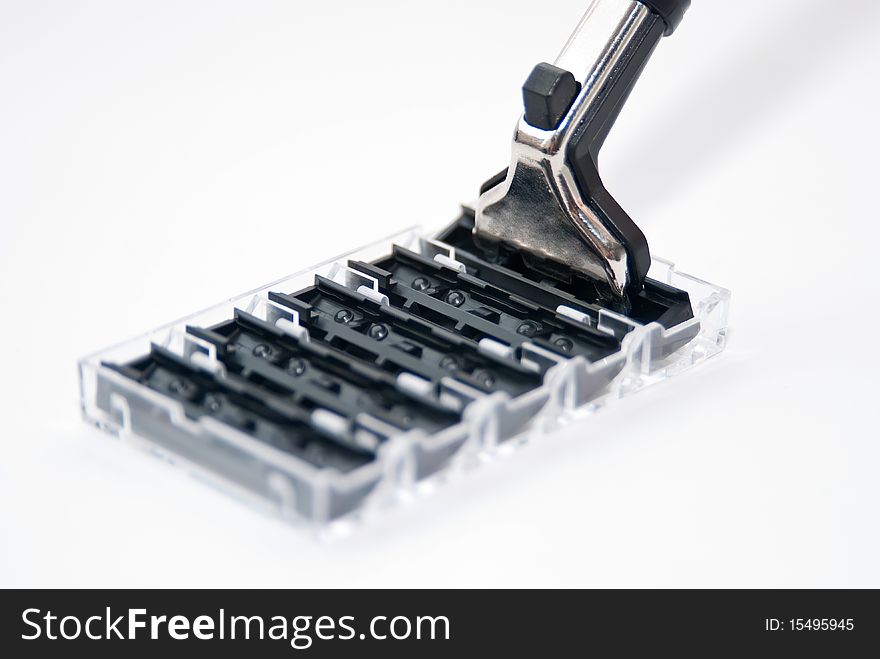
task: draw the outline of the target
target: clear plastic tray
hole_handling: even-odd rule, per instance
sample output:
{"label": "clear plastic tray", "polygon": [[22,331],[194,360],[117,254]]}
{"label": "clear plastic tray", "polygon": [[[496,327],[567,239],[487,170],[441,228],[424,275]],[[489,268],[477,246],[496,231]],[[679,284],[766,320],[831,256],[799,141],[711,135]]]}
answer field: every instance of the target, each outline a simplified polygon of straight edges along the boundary
{"label": "clear plastic tray", "polygon": [[[347,473],[314,467],[239,430],[210,418],[194,420],[185,416],[182,405],[102,365],[128,362],[147,354],[154,342],[209,369],[217,367],[213,346],[186,333],[186,325],[209,326],[232,318],[235,307],[296,330],[296,317],[286,317],[268,298],[269,291],[292,293],[312,285],[316,274],[357,289],[372,284],[346,266],[350,259],[369,262],[390,253],[393,243],[432,257],[455,253],[420,228],[412,228],[159,328],[144,335],[86,357],[79,364],[82,411],[86,420],[116,437],[146,449],[286,519],[325,528],[331,522],[350,521],[448,481],[449,477],[572,422],[584,423],[584,417],[643,388],[673,376],[719,353],[724,347],[730,292],[676,270],[672,263],[655,257],[648,277],[689,292],[695,318],[668,330],[656,323],[641,325],[612,312],[603,313],[598,326],[631,325],[619,352],[592,364],[579,357],[564,359],[547,372],[542,386],[513,399],[502,392],[481,396],[466,405],[461,422],[431,436],[419,430],[404,432],[381,445],[376,461]],[[449,382],[449,396],[457,395],[454,381]]]}

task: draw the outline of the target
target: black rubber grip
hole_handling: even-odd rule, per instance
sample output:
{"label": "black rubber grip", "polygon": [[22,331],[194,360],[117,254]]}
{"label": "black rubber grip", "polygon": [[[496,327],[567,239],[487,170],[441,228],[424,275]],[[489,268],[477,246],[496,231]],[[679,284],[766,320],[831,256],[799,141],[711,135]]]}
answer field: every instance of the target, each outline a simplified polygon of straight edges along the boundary
{"label": "black rubber grip", "polygon": [[637,0],[643,4],[661,17],[667,27],[663,34],[666,36],[672,34],[681,21],[686,11],[691,4],[691,0]]}

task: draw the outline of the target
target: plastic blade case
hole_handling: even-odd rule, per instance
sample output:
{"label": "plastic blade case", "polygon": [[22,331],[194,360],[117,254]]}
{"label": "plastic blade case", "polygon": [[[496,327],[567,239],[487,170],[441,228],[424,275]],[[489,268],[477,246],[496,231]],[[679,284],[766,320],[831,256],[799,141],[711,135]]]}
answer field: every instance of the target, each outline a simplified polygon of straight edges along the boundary
{"label": "plastic blade case", "polygon": [[[82,408],[86,419],[112,434],[145,447],[280,513],[283,517],[320,526],[372,510],[429,488],[514,446],[518,446],[699,363],[724,349],[729,292],[678,271],[669,262],[651,257],[643,234],[604,188],[596,170],[597,154],[612,123],[657,42],[676,28],[690,0],[594,0],[555,64],[539,63],[523,87],[525,112],[515,131],[511,166],[483,185],[478,203],[436,234],[413,228],[87,358],[80,363]],[[585,68],[581,84],[568,69]]]}
{"label": "plastic blade case", "polygon": [[680,373],[723,350],[729,291],[677,271],[670,262],[655,258],[644,290],[629,316],[598,306],[590,286],[562,288],[520,270],[515,262],[490,263],[479,256],[470,239],[471,214],[467,211],[460,220],[437,235],[413,228],[83,359],[80,364],[82,410],[87,420],[115,436],[148,449],[287,518],[320,525],[424,491],[489,458],[579,419],[640,389]]}

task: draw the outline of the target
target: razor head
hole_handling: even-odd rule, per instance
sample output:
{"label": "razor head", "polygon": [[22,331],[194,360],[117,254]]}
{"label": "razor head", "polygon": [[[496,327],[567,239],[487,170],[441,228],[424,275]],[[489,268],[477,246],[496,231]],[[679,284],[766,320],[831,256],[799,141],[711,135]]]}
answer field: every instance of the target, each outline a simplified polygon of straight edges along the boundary
{"label": "razor head", "polygon": [[522,252],[538,271],[550,272],[560,266],[572,270],[594,281],[610,298],[622,301],[641,290],[652,260],[645,235],[607,191],[598,175],[597,154],[638,76],[662,36],[671,32],[690,2],[639,2],[632,0],[594,0],[554,64],[538,63],[523,87],[524,113],[515,130],[509,168],[484,185],[476,207],[475,240],[487,250],[506,248]]}

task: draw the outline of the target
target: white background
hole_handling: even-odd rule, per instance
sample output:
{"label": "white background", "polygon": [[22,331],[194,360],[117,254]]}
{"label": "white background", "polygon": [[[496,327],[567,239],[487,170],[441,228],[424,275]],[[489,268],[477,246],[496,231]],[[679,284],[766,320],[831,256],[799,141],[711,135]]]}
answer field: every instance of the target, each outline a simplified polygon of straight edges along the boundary
{"label": "white background", "polygon": [[733,289],[729,350],[707,365],[628,400],[575,428],[532,445],[417,504],[400,508],[346,539],[321,544],[86,426],[79,417],[76,361],[78,357],[413,224],[440,226],[507,160],[523,81],[535,62],[553,59],[586,6],[585,0],[400,2],[60,2],[0,0],[0,408],[0,586],[880,586],[878,363],[880,208],[878,105],[880,4],[872,0],[696,1],[676,35],[662,42],[605,147],[602,165],[606,184],[646,232],[654,253],[675,260],[683,270]]}

